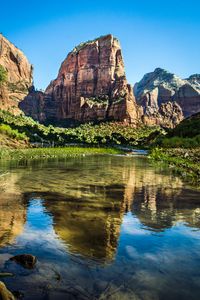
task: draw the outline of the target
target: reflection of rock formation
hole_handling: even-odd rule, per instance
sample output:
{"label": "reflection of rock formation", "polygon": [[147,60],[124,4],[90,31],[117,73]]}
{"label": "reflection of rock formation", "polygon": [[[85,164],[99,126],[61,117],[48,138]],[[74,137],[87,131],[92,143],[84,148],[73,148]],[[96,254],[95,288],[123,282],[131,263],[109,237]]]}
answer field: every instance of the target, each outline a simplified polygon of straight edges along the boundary
{"label": "reflection of rock formation", "polygon": [[22,201],[20,193],[18,188],[16,184],[18,177],[14,175],[8,174],[0,178],[0,190],[1,194],[0,203],[0,248],[12,242],[16,237],[22,233],[23,229],[26,219],[26,209]]}
{"label": "reflection of rock formation", "polygon": [[156,231],[162,231],[173,226],[179,222],[184,222],[188,226],[200,228],[200,219],[199,196],[199,192],[195,191],[191,194],[191,190],[184,189],[180,190],[166,189],[165,187],[161,188],[157,188],[156,186],[147,186],[136,190],[133,201],[131,209],[133,214],[137,216],[142,224],[148,227],[148,229]]}
{"label": "reflection of rock formation", "polygon": [[[94,259],[99,259],[103,261],[110,261],[115,254],[120,233],[120,226],[125,212],[131,211],[147,229],[161,231],[172,226],[179,221],[185,221],[189,227],[200,227],[199,216],[199,193],[183,190],[183,183],[180,179],[149,165],[147,159],[126,157],[108,156],[98,156],[73,159],[69,159],[64,162],[42,162],[24,169],[19,167],[14,174],[3,177],[1,184],[4,191],[3,196],[7,195],[7,202],[10,201],[10,207],[7,211],[11,211],[12,215],[23,212],[23,206],[20,200],[20,193],[25,195],[25,203],[34,197],[44,199],[43,204],[46,208],[45,213],[51,213],[55,232],[68,247],[71,252]],[[19,225],[13,228],[21,228]]]}
{"label": "reflection of rock formation", "polygon": [[[70,251],[92,259],[99,259],[103,261],[109,261],[114,257],[117,247],[123,213],[121,214],[121,198],[115,200],[107,195],[106,189],[101,188],[101,193],[98,193],[96,199],[84,199],[67,197],[66,195],[55,193],[44,193],[34,194],[34,196],[44,198],[44,204],[48,212],[53,216],[54,230],[59,237],[67,246]],[[30,197],[30,193],[25,196],[28,200]]]}

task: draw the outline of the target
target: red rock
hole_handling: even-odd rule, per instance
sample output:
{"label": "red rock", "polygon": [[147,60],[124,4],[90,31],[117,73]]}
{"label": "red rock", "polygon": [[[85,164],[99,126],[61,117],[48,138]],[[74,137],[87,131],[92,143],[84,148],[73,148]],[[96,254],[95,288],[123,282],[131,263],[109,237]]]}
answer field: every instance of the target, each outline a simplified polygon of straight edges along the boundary
{"label": "red rock", "polygon": [[26,57],[21,50],[20,50],[10,42],[0,33],[0,64],[7,72],[7,83],[0,87],[0,109],[8,110],[14,113],[21,113],[18,107],[20,101],[28,94],[30,86],[32,85],[32,65],[28,61]]}
{"label": "red rock", "polygon": [[[29,115],[40,121],[47,121],[52,120],[56,121],[71,120],[81,122],[108,120],[117,120],[130,123],[138,123],[139,117],[138,110],[132,90],[126,79],[123,61],[119,41],[111,35],[98,38],[98,39],[81,44],[68,54],[67,58],[63,61],[56,79],[50,83],[42,97],[32,92],[19,106]],[[36,107],[39,106],[40,113]],[[35,100],[39,104],[35,105]]]}

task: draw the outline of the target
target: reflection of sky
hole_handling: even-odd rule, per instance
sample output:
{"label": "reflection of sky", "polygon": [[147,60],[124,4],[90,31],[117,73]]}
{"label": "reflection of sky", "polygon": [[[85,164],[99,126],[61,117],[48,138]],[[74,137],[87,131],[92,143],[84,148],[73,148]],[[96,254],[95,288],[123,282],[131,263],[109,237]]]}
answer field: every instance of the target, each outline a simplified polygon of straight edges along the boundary
{"label": "reflection of sky", "polygon": [[[172,261],[185,258],[187,263],[188,259],[192,261],[192,255],[200,257],[199,256],[198,250],[200,246],[200,238],[199,231],[192,228],[188,227],[183,223],[179,222],[171,228],[161,232],[154,232],[143,226],[137,217],[131,213],[127,213],[124,217],[122,222],[119,242],[116,259],[118,261],[122,257],[126,260],[130,261],[134,259],[139,261],[143,259],[143,265],[145,261],[158,262],[165,261],[165,263],[173,262]],[[30,202],[27,215],[27,222],[26,222],[23,234],[17,238],[17,244],[28,249],[31,251],[35,251],[41,255],[45,253],[57,255],[64,254],[66,255],[66,248],[55,232],[53,226],[53,217],[45,210],[42,199],[32,199]]]}
{"label": "reflection of sky", "polygon": [[29,203],[27,214],[27,221],[25,225],[23,234],[18,237],[16,242],[19,246],[24,248],[28,251],[32,253],[36,254],[40,256],[47,255],[47,254],[51,256],[54,254],[55,256],[59,254],[64,254],[64,249],[66,249],[59,238],[56,234],[53,227],[53,219],[51,215],[47,213],[43,205],[43,200],[39,199],[31,199]]}
{"label": "reflection of sky", "polygon": [[[63,280],[70,278],[76,278],[75,284],[80,284],[84,287],[92,286],[91,282],[113,282],[113,289],[124,282],[128,282],[133,291],[123,291],[122,296],[126,294],[125,299],[131,299],[130,296],[136,294],[140,297],[143,292],[147,300],[162,299],[163,292],[170,293],[177,299],[176,294],[178,288],[178,295],[187,295],[190,300],[192,294],[195,295],[193,299],[199,299],[198,291],[200,288],[200,275],[199,271],[200,261],[200,238],[199,231],[187,226],[181,222],[161,232],[155,232],[144,226],[134,214],[130,213],[125,214],[123,219],[117,252],[115,260],[110,264],[106,266],[99,265],[97,268],[86,266],[86,260],[78,264],[69,258],[64,245],[55,232],[53,226],[53,217],[45,210],[42,199],[31,199],[27,213],[27,221],[24,228],[24,232],[16,239],[15,248],[19,252],[28,252],[37,256],[39,260],[37,277],[31,277],[26,279],[28,283],[33,281],[39,285],[44,280],[53,280],[48,278],[55,276],[55,270],[62,274]],[[193,291],[187,290],[191,286],[193,287]],[[89,269],[91,277],[87,278]],[[65,281],[62,282],[64,288]]]}
{"label": "reflection of sky", "polygon": [[[151,266],[155,267],[159,265],[162,269],[167,269],[170,274],[173,269],[174,274],[180,270],[180,277],[182,272],[189,273],[193,267],[193,273],[200,265],[200,255],[199,251],[200,247],[200,234],[199,230],[195,230],[187,226],[183,223],[179,222],[177,224],[161,233],[156,233],[151,231],[147,228],[144,228],[137,218],[130,213],[129,213],[124,216],[124,219],[121,228],[121,233],[118,248],[118,253],[117,258],[120,259],[125,257],[127,260],[140,263],[140,269],[151,269]],[[195,265],[195,261],[198,261],[198,265]]]}
{"label": "reflection of sky", "polygon": [[27,217],[27,221],[26,226],[27,226],[32,229],[44,231],[43,230],[47,231],[52,230],[52,216],[49,215],[45,210],[43,205],[43,201],[40,199],[32,199],[30,202],[28,209]]}

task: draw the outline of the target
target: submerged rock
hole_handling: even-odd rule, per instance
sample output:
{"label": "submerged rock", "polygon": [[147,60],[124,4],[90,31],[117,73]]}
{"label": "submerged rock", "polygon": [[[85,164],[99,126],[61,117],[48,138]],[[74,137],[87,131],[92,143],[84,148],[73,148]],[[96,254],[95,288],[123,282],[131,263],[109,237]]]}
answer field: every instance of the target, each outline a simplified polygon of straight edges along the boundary
{"label": "submerged rock", "polygon": [[21,265],[25,268],[32,269],[34,268],[37,261],[37,258],[34,256],[30,254],[20,254],[22,255],[17,255],[13,257],[10,258],[11,261],[15,261],[17,263]]}
{"label": "submerged rock", "polygon": [[15,300],[15,298],[13,294],[8,290],[4,283],[0,281],[0,299],[3,300]]}

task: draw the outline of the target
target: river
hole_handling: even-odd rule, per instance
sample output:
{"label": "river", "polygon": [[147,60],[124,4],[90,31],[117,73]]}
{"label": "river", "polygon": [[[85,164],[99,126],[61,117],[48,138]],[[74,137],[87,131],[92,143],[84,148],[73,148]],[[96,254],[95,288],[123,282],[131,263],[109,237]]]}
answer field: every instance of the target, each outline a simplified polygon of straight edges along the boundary
{"label": "river", "polygon": [[[196,188],[190,186],[174,175],[169,170],[151,165],[146,157],[134,157],[104,155],[60,160],[39,161],[25,164],[8,163],[1,166],[0,187],[1,192],[0,205],[0,272],[12,272],[14,277],[1,278],[11,291],[19,291],[25,300],[56,299],[110,299],[114,300],[132,299],[143,300],[200,299],[200,191]],[[37,256],[37,263],[35,269],[26,269],[12,261],[8,258],[21,253],[30,253]]]}

